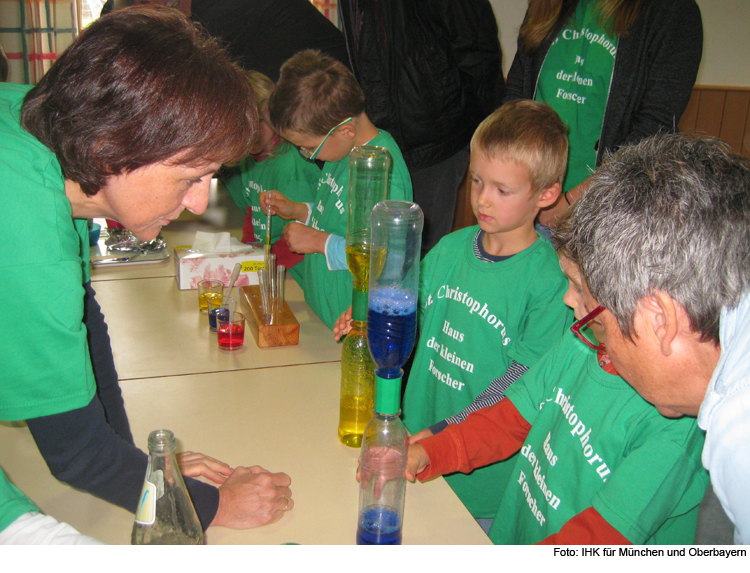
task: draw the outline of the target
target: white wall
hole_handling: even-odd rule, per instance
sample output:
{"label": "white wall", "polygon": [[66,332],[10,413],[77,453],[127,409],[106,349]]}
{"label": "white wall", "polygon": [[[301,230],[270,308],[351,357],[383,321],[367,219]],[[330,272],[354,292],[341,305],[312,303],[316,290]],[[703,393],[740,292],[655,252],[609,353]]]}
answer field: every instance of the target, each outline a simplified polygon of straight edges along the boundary
{"label": "white wall", "polygon": [[[701,10],[704,30],[704,52],[696,84],[703,85],[742,87],[750,87],[750,0],[696,0]],[[503,52],[503,69],[506,76],[515,53],[518,30],[527,6],[527,0],[491,0],[498,21],[500,40]]]}

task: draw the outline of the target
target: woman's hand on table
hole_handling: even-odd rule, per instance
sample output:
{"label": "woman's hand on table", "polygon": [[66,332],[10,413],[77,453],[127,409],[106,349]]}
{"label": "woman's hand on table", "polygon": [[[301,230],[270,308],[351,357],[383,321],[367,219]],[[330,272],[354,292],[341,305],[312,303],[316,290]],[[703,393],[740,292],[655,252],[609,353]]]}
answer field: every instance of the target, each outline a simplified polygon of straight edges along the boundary
{"label": "woman's hand on table", "polygon": [[197,477],[202,476],[218,484],[223,484],[234,469],[225,463],[200,453],[187,451],[176,454],[176,459],[182,475],[190,477]]}
{"label": "woman's hand on table", "polygon": [[329,234],[295,221],[288,224],[284,227],[284,237],[291,251],[301,254],[309,254],[314,253],[325,254],[325,245]]}
{"label": "woman's hand on table", "polygon": [[352,307],[350,306],[342,313],[333,326],[334,339],[337,341],[350,332],[352,327]]}
{"label": "woman's hand on table", "polygon": [[277,522],[289,510],[294,507],[290,485],[292,479],[285,473],[271,473],[259,466],[247,467],[240,466],[233,471],[219,488],[220,497],[217,512],[211,525],[221,526],[237,529],[248,529]]}

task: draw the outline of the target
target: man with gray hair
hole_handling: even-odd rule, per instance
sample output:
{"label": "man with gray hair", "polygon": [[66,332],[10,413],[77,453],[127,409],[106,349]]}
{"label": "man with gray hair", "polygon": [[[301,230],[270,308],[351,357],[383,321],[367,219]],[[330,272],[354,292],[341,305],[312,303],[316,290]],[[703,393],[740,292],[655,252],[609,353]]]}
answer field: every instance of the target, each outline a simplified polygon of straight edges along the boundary
{"label": "man with gray hair", "polygon": [[701,461],[709,471],[715,493],[735,527],[735,542],[750,544],[750,314],[750,161],[732,153],[727,145],[715,140],[674,134],[656,136],[619,150],[592,176],[591,186],[565,217],[560,230],[572,256],[583,270],[586,307],[605,330],[607,351],[618,373],[665,417],[694,416],[707,435]]}

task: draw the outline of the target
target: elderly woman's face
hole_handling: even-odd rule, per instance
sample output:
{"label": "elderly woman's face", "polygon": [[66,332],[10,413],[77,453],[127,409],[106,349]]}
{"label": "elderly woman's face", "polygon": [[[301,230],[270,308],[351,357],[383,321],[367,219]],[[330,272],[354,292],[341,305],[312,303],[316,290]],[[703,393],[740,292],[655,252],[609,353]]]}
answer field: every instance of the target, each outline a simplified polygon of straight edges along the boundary
{"label": "elderly woman's face", "polygon": [[199,214],[205,211],[208,201],[211,178],[220,167],[220,163],[209,163],[197,166],[188,166],[165,162],[146,166],[121,175],[110,177],[104,187],[99,191],[109,213],[107,216],[117,221],[142,240],[151,240],[157,236],[162,227],[177,218],[184,209]]}

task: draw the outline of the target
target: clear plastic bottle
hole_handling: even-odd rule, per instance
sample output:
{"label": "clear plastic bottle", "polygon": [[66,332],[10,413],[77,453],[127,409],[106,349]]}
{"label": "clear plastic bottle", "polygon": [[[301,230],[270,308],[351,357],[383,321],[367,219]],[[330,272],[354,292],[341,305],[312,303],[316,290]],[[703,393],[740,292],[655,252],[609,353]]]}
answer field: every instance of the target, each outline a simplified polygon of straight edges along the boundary
{"label": "clear plastic bottle", "polygon": [[147,471],[141,496],[135,518],[131,539],[132,545],[202,545],[204,541],[203,531],[176,461],[174,435],[170,430],[162,429],[151,432],[148,439],[149,459]]}
{"label": "clear plastic bottle", "polygon": [[404,477],[408,447],[408,434],[399,416],[402,367],[413,349],[416,332],[417,298],[419,278],[419,258],[423,220],[422,210],[415,204],[401,201],[382,201],[372,209],[371,244],[373,253],[379,253],[378,257],[372,257],[370,263],[368,314],[367,322],[368,342],[376,370],[375,412],[363,435],[360,459],[360,493],[357,538],[357,544],[401,544],[406,481]]}
{"label": "clear plastic bottle", "polygon": [[350,186],[348,204],[346,248],[347,263],[354,280],[354,290],[367,293],[370,255],[370,230],[372,209],[377,203],[387,199],[391,161],[390,153],[384,147],[364,145],[353,148],[349,155],[349,182]]}
{"label": "clear plastic bottle", "polygon": [[421,247],[421,237],[424,218],[419,206],[410,202],[388,200],[378,203],[372,210],[371,236],[372,250],[380,255],[371,259],[371,270],[369,280],[369,300],[367,322],[368,338],[371,354],[378,368],[377,375],[383,378],[399,378],[402,374],[401,368],[413,350],[416,333],[419,280],[419,258]]}
{"label": "clear plastic bottle", "polygon": [[374,399],[374,373],[375,365],[371,357],[367,341],[366,327],[367,295],[354,291],[354,298],[352,330],[347,334],[343,344],[342,360],[340,404],[340,417],[338,429],[338,435],[341,442],[349,447],[360,447],[364,430],[373,415]]}
{"label": "clear plastic bottle", "polygon": [[384,379],[377,377],[377,388],[375,413],[366,428],[363,436],[360,460],[360,486],[358,524],[356,539],[358,545],[390,545],[401,544],[406,481],[404,475],[406,465],[408,445],[408,434],[399,416],[400,388],[400,378],[392,379]]}
{"label": "clear plastic bottle", "polygon": [[353,148],[349,155],[350,186],[348,204],[346,248],[347,265],[353,277],[352,329],[345,338],[342,351],[341,389],[340,396],[340,416],[338,435],[341,442],[350,447],[360,447],[363,432],[372,415],[374,388],[374,364],[370,355],[365,328],[367,317],[367,297],[370,267],[371,213],[375,205],[387,198],[391,157],[386,148],[366,145]]}

